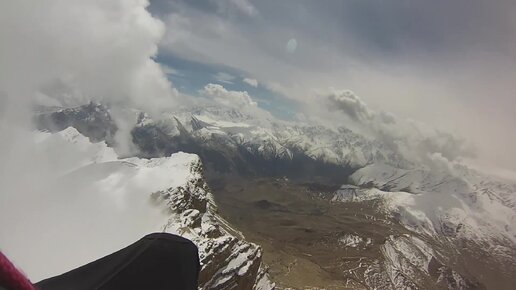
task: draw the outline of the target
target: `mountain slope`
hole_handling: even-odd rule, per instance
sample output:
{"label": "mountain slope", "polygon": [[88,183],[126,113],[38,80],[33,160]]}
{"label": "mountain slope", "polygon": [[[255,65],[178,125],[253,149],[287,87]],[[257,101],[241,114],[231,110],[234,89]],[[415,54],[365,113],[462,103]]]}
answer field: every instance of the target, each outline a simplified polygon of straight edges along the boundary
{"label": "mountain slope", "polygon": [[[207,289],[222,289],[231,285],[238,285],[237,289],[267,289],[272,287],[261,265],[261,250],[257,245],[246,242],[241,235],[216,214],[216,206],[202,176],[202,164],[196,155],[178,152],[168,157],[149,159],[132,158],[118,159],[114,151],[103,143],[92,143],[72,127],[54,134],[40,132],[35,134],[35,140],[41,150],[59,160],[61,154],[69,154],[76,159],[66,158],[69,162],[60,165],[56,170],[58,178],[51,182],[36,195],[18,197],[10,202],[24,202],[26,214],[21,216],[9,216],[6,210],[1,214],[1,219],[13,221],[1,229],[2,250],[35,281],[64,272],[115,251],[151,232],[162,231],[173,233],[189,238],[198,246],[202,270],[200,274],[200,285]],[[33,237],[29,242],[25,237]]]}

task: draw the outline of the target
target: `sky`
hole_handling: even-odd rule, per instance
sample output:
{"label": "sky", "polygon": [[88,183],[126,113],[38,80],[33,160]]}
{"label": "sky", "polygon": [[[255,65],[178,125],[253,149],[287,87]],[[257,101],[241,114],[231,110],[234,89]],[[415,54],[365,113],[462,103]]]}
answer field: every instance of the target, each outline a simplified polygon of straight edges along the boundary
{"label": "sky", "polygon": [[[371,110],[391,113],[399,117],[425,123],[464,139],[475,149],[478,165],[516,170],[516,134],[514,128],[516,121],[516,17],[516,2],[508,0],[483,1],[475,0],[441,1],[371,1],[367,0],[325,1],[259,1],[237,0],[215,1],[188,1],[152,0],[148,11],[163,22],[167,30],[159,44],[158,60],[177,71],[169,77],[173,84],[181,84],[185,90],[196,91],[205,84],[195,84],[196,76],[238,90],[246,90],[261,103],[284,99],[283,103],[304,114],[313,115],[313,109],[336,90],[351,90]],[[191,81],[184,82],[179,75],[185,71]],[[253,80],[253,86],[242,80]],[[192,64],[184,67],[185,61]],[[273,100],[266,99],[274,94]]]}
{"label": "sky", "polygon": [[[400,139],[418,139],[417,146],[443,149],[435,151],[450,159],[475,157],[476,166],[516,170],[516,135],[513,131],[516,120],[516,17],[516,3],[510,0],[400,1],[360,0],[333,1],[167,0],[90,0],[50,0],[46,1],[20,0],[1,3],[0,11],[0,115],[3,140],[0,145],[2,159],[14,158],[15,139],[7,137],[17,134],[12,126],[26,126],[29,105],[33,102],[73,106],[91,99],[111,104],[129,104],[151,113],[175,108],[182,103],[206,96],[206,88],[226,93],[228,97],[249,96],[252,103],[279,118],[348,126],[365,132],[388,143]],[[437,133],[425,134],[428,127],[438,128]]]}

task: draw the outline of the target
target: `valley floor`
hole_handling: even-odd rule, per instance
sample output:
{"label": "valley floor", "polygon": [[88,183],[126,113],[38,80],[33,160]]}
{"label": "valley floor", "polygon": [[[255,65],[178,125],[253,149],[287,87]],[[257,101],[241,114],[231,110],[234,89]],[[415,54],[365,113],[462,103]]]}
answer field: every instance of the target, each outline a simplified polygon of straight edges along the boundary
{"label": "valley floor", "polygon": [[[401,287],[428,289],[512,289],[514,278],[510,272],[504,274],[499,270],[515,268],[510,264],[503,265],[489,258],[484,250],[474,245],[461,244],[460,249],[447,247],[428,237],[420,236],[408,230],[391,218],[381,213],[378,200],[355,202],[331,202],[334,188],[312,184],[297,184],[284,179],[263,178],[251,179],[232,178],[227,180],[218,178],[209,182],[217,204],[220,215],[226,219],[250,241],[260,245],[264,251],[263,259],[269,270],[270,277],[279,288],[311,289],[315,288],[334,289],[395,289]],[[437,258],[424,254],[426,246],[421,247],[421,243],[441,252]],[[457,276],[457,270],[463,276]]]}
{"label": "valley floor", "polygon": [[[262,246],[264,250],[264,262],[270,267],[269,272],[273,281],[280,287],[293,287],[303,289],[307,287],[322,287],[329,289],[366,288],[363,275],[366,267],[381,256],[380,247],[389,235],[403,235],[407,230],[378,215],[371,209],[375,207],[374,202],[341,204],[342,203],[332,203],[318,190],[313,190],[310,185],[295,185],[283,179],[256,179],[251,181],[244,180],[228,183],[218,182],[212,189],[221,215],[245,235],[248,240]],[[371,226],[371,219],[377,219],[375,226]]]}

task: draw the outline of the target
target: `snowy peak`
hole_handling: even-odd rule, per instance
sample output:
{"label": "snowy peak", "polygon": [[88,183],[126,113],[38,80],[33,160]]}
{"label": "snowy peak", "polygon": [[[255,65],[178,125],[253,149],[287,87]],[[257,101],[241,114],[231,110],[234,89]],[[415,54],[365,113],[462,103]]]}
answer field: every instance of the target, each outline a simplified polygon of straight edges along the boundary
{"label": "snowy peak", "polygon": [[[433,171],[423,168],[408,170],[396,168],[383,164],[374,164],[356,171],[349,180],[362,187],[376,187],[382,191],[375,191],[371,189],[353,189],[350,198],[356,198],[358,191],[365,196],[385,199],[390,206],[413,216],[420,216],[418,223],[432,223],[424,227],[434,229],[441,234],[449,236],[451,228],[454,235],[459,233],[477,239],[507,239],[516,242],[516,229],[513,225],[516,215],[512,201],[506,197],[511,196],[512,186],[508,185],[502,186],[487,176],[481,176],[471,171],[468,175],[455,174],[448,171]],[[350,190],[344,189],[337,194],[336,198],[340,199],[349,194]],[[404,221],[414,225],[415,221]]]}

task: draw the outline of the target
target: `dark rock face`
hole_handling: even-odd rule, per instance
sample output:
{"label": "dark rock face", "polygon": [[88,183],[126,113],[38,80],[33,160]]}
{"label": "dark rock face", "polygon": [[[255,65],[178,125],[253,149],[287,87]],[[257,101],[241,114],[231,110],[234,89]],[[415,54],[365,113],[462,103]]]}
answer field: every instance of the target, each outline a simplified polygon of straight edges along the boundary
{"label": "dark rock face", "polygon": [[114,136],[118,128],[112,118],[107,108],[100,104],[90,102],[89,104],[74,108],[69,108],[37,113],[34,117],[34,122],[38,130],[47,130],[51,132],[57,132],[71,126],[77,129],[82,134],[90,138],[92,142],[106,141],[108,145],[114,145]]}
{"label": "dark rock face", "polygon": [[170,135],[166,133],[169,129],[158,123],[153,123],[136,126],[131,132],[134,144],[139,148],[142,157],[150,157],[167,156],[175,152],[181,151],[189,153],[194,153],[200,156],[206,169],[208,179],[217,178],[221,175],[229,175],[233,174],[257,177],[281,177],[285,176],[296,181],[306,181],[336,184],[344,183],[349,175],[354,172],[354,168],[329,163],[311,158],[296,148],[292,148],[292,157],[278,155],[271,158],[259,152],[248,144],[229,144],[225,138],[214,136],[209,139],[201,139],[188,132],[177,119],[176,124],[179,135]]}

